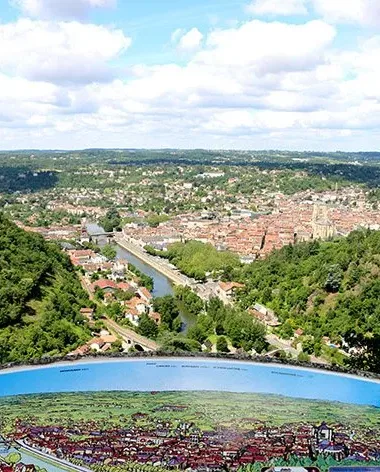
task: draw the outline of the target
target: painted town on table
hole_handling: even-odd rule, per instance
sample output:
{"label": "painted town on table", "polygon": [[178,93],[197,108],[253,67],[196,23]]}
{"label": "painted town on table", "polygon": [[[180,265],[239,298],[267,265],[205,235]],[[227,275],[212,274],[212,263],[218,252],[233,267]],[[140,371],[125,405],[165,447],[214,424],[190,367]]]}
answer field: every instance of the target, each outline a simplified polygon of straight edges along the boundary
{"label": "painted town on table", "polygon": [[204,472],[231,471],[259,471],[265,466],[318,466],[322,471],[334,466],[380,466],[380,419],[377,407],[291,398],[286,396],[248,393],[196,392],[108,392],[52,394],[6,397],[0,400],[1,417],[0,472],[78,471],[113,472],[121,470],[136,471],[161,471],[182,470]]}

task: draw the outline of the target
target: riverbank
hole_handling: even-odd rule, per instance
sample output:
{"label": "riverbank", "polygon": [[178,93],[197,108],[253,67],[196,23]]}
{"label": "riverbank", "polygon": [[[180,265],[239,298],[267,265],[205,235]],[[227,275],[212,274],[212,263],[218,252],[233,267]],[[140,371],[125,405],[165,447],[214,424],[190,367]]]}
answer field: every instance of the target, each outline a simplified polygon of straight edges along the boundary
{"label": "riverbank", "polygon": [[115,241],[118,245],[134,255],[136,257],[140,259],[144,262],[149,265],[169,279],[174,285],[193,286],[195,282],[186,276],[171,268],[166,261],[160,260],[156,257],[150,255],[138,246],[126,240],[126,238],[121,235],[116,234],[115,237]]}
{"label": "riverbank", "polygon": [[32,463],[49,472],[92,472],[88,468],[81,466],[76,465],[64,459],[60,459],[56,457],[38,450],[27,445],[21,440],[16,442],[18,446],[18,450],[13,450],[21,455],[21,461],[27,464]]}

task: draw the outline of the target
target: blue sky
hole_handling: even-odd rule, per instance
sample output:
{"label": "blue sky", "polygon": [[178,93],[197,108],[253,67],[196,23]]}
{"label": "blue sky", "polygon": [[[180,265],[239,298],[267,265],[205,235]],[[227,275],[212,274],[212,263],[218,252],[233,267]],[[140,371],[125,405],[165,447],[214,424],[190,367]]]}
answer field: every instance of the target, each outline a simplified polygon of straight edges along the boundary
{"label": "blue sky", "polygon": [[372,0],[24,0],[0,0],[0,147],[4,149],[30,148],[157,147],[252,149],[272,148],[306,150],[378,150],[380,143],[380,60],[380,2]]}
{"label": "blue sky", "polygon": [[311,370],[290,368],[281,366],[237,362],[164,358],[166,359],[136,360],[120,360],[104,362],[75,363],[8,373],[4,372],[0,373],[0,397],[21,394],[84,391],[103,391],[121,390],[130,391],[170,391],[205,390],[278,394],[296,398],[338,401],[346,403],[370,405],[380,407],[380,383],[357,378]]}

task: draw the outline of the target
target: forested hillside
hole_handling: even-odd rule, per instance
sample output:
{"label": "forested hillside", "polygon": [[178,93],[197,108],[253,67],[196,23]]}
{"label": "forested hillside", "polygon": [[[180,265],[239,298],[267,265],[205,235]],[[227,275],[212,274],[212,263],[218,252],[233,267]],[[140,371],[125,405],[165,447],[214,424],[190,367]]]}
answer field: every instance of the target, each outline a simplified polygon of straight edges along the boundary
{"label": "forested hillside", "polygon": [[305,243],[294,246],[289,246],[271,254],[268,258],[245,267],[235,276],[247,286],[240,300],[244,307],[249,307],[256,302],[260,302],[274,310],[282,323],[279,332],[283,337],[291,338],[297,328],[303,328],[304,332],[301,338],[308,352],[320,354],[322,338],[326,336],[334,343],[347,348],[356,348],[352,351],[351,364],[380,372],[380,231],[354,231],[346,238],[339,238],[333,241]]}
{"label": "forested hillside", "polygon": [[39,235],[25,232],[9,221],[0,214],[0,363],[23,360],[67,352],[89,337],[80,313],[80,308],[88,304],[88,299],[68,259],[55,244],[46,243]]}

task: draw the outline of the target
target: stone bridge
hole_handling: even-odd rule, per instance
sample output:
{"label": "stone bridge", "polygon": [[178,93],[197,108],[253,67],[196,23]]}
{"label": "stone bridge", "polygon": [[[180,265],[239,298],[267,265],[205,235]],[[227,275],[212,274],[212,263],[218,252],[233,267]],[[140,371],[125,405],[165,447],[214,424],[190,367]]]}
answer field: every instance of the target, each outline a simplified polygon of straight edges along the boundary
{"label": "stone bridge", "polygon": [[93,243],[98,244],[101,239],[106,239],[107,241],[107,243],[111,243],[113,241],[115,234],[112,232],[99,232],[97,233],[89,233],[89,236],[90,242],[95,242]]}
{"label": "stone bridge", "polygon": [[138,334],[132,330],[126,328],[119,325],[114,321],[105,316],[104,321],[109,330],[114,332],[120,336],[123,340],[125,346],[133,347],[142,352],[143,351],[149,352],[150,351],[156,351],[158,348],[158,344],[155,342]]}

